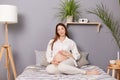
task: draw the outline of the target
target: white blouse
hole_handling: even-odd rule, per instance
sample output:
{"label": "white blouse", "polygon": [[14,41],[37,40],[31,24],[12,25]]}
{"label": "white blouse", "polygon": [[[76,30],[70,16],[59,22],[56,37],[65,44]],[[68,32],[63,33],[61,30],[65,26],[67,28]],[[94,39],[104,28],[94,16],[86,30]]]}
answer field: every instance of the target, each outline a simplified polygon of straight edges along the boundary
{"label": "white blouse", "polygon": [[47,47],[46,56],[48,62],[50,63],[53,59],[55,55],[56,55],[58,51],[63,50],[65,50],[69,52],[71,51],[72,54],[76,61],[77,60],[80,58],[80,54],[79,53],[75,42],[67,37],[66,37],[64,41],[60,42],[62,41],[58,40],[54,43],[53,48],[53,50],[51,50],[51,46],[53,41],[53,39],[50,40]]}

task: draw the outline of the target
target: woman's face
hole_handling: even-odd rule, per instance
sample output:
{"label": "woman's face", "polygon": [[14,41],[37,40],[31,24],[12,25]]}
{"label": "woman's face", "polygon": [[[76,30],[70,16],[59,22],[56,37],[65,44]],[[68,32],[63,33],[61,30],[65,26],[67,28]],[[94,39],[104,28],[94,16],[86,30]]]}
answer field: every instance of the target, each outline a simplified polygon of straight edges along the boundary
{"label": "woman's face", "polygon": [[57,28],[57,33],[58,33],[60,37],[64,37],[65,35],[65,28],[61,25],[60,24]]}

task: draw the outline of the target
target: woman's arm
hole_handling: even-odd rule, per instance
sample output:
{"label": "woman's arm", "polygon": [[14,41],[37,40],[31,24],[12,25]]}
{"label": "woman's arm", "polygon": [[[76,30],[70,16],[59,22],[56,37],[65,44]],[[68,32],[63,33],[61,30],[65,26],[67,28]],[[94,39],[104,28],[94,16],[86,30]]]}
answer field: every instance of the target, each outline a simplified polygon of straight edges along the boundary
{"label": "woman's arm", "polygon": [[71,44],[71,51],[74,58],[76,60],[80,59],[80,55],[77,48],[76,43],[73,41]]}
{"label": "woman's arm", "polygon": [[48,61],[50,64],[53,59],[51,47],[51,44],[53,40],[50,40],[47,46],[46,55],[47,63]]}

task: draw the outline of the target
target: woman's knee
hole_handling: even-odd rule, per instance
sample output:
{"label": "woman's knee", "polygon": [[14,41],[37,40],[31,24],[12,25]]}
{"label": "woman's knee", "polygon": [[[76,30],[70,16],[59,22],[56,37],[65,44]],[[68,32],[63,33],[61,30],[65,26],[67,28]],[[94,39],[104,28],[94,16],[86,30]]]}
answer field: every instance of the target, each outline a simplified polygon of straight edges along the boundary
{"label": "woman's knee", "polygon": [[64,73],[66,69],[65,68],[65,64],[61,64],[61,62],[58,66],[58,70],[62,73]]}
{"label": "woman's knee", "polygon": [[46,68],[46,71],[50,74],[55,74],[59,73],[58,69],[56,68],[58,67],[52,64],[50,66],[49,64]]}

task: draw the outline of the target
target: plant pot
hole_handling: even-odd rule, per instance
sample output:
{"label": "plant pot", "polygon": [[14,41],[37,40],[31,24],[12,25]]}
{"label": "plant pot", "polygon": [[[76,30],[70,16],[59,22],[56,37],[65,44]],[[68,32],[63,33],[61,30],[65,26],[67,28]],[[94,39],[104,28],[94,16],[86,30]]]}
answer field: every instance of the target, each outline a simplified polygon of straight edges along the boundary
{"label": "plant pot", "polygon": [[69,23],[69,22],[73,22],[73,16],[67,16],[66,22]]}

